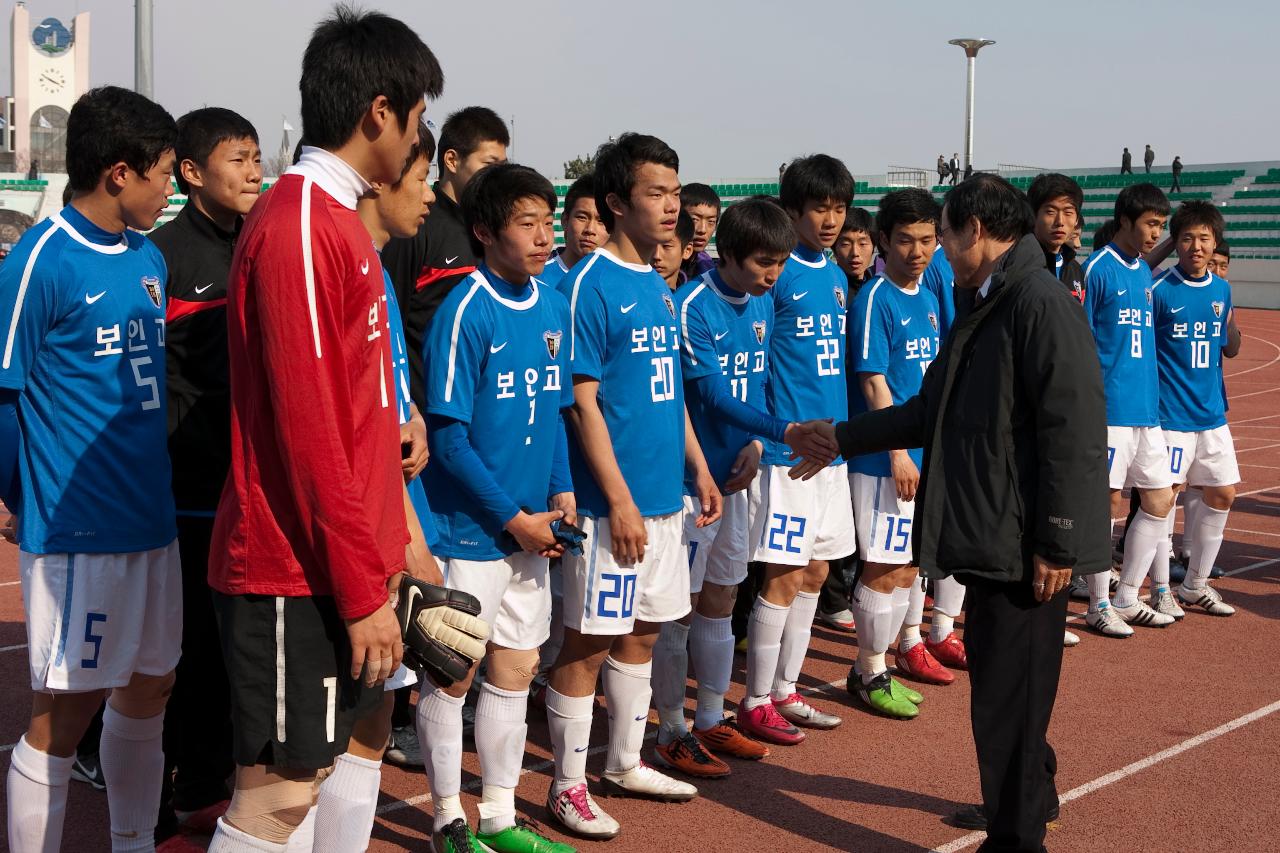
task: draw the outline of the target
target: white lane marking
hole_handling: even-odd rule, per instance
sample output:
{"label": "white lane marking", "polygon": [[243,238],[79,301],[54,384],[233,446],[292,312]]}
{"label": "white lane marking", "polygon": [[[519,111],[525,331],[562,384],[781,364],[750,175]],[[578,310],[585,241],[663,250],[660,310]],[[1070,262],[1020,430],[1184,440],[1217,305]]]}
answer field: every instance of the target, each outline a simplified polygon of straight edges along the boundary
{"label": "white lane marking", "polygon": [[1224,577],[1230,577],[1250,571],[1280,563],[1280,558],[1273,558],[1256,562],[1230,571],[1224,572]]}
{"label": "white lane marking", "polygon": [[25,649],[28,647],[26,643],[18,644],[0,647],[0,653],[1,653]]}
{"label": "white lane marking", "polygon": [[1253,335],[1243,334],[1243,338],[1250,338],[1271,347],[1277,354],[1268,362],[1240,371],[1227,374],[1224,373],[1225,378],[1233,378],[1264,369],[1269,367],[1280,361],[1280,346],[1268,340]]}
{"label": "white lane marking", "polygon": [[[1059,797],[1059,803],[1066,804],[1172,758],[1266,717],[1280,710],[1280,700],[1270,704],[1139,760],[1068,791]],[[987,836],[984,832],[974,832],[932,849],[931,853],[956,853],[980,842]]]}

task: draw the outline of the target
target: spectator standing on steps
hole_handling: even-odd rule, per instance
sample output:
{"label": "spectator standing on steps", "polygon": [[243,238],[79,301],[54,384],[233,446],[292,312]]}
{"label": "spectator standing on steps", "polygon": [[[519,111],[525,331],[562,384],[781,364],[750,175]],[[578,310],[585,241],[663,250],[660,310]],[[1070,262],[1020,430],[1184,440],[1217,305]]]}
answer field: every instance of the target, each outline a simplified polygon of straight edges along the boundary
{"label": "spectator standing on steps", "polygon": [[1128,148],[1126,146],[1123,151],[1120,174],[1133,174],[1132,169],[1132,156]]}
{"label": "spectator standing on steps", "polygon": [[1155,153],[1149,144],[1145,145],[1144,162],[1145,172],[1149,174],[1151,172],[1151,168],[1155,160]]}
{"label": "spectator standing on steps", "polygon": [[1180,181],[1180,177],[1183,170],[1183,165],[1179,155],[1174,158],[1171,168],[1172,174],[1172,184],[1170,189],[1170,193],[1182,192],[1182,187]]}
{"label": "spectator standing on steps", "polygon": [[949,167],[943,155],[939,154],[937,158],[936,168],[938,175],[938,185],[944,184],[949,173]]}

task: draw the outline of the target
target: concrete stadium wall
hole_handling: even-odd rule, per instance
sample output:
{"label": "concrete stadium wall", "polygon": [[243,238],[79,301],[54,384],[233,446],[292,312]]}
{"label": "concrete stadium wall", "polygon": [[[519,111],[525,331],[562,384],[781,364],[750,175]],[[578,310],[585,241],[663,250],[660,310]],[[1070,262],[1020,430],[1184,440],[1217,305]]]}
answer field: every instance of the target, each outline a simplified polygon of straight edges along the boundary
{"label": "concrete stadium wall", "polygon": [[1232,260],[1229,272],[1233,304],[1243,307],[1275,309],[1280,309],[1280,261],[1272,260],[1254,260],[1241,258]]}

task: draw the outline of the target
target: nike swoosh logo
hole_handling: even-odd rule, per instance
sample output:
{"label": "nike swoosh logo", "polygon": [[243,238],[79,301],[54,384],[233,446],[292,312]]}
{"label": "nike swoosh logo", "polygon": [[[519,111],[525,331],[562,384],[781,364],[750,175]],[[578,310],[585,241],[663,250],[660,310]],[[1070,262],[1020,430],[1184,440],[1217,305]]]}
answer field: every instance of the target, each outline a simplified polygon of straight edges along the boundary
{"label": "nike swoosh logo", "polygon": [[203,287],[195,287],[194,291],[197,295],[201,294],[205,292],[214,286],[212,282]]}
{"label": "nike swoosh logo", "polygon": [[86,293],[85,298],[86,304],[92,305],[97,301],[103,296],[105,295],[106,291],[101,292],[92,296]]}
{"label": "nike swoosh logo", "polygon": [[802,299],[806,294],[807,296],[807,291],[795,294],[792,294],[791,298],[795,301]]}
{"label": "nike swoosh logo", "polygon": [[458,259],[459,256],[452,256],[454,257],[449,257],[444,260],[445,264],[447,265],[451,264]]}
{"label": "nike swoosh logo", "polygon": [[647,719],[647,714],[643,714],[635,717],[635,721],[639,721]]}
{"label": "nike swoosh logo", "polygon": [[369,261],[367,258],[363,260],[361,267],[361,271],[362,275],[367,275],[370,267]]}
{"label": "nike swoosh logo", "polygon": [[574,749],[575,753],[579,753],[587,751],[587,747],[582,747],[580,748],[576,748]]}
{"label": "nike swoosh logo", "polygon": [[505,348],[509,342],[503,342],[502,344],[496,347],[491,345],[489,349],[491,354],[495,354],[499,352]]}
{"label": "nike swoosh logo", "polygon": [[621,313],[626,314],[630,312],[637,304],[633,302],[629,305],[621,307]]}
{"label": "nike swoosh logo", "polygon": [[1183,310],[1186,306],[1181,306],[1181,307],[1173,309],[1171,309],[1171,313],[1175,314],[1178,313]]}
{"label": "nike swoosh logo", "polygon": [[1116,291],[1116,295],[1119,296],[1125,295],[1127,293],[1127,289],[1123,290]]}
{"label": "nike swoosh logo", "polygon": [[718,341],[724,338],[728,333],[727,331],[714,335],[715,340]]}
{"label": "nike swoosh logo", "polygon": [[900,321],[902,326],[906,326],[910,324],[912,318],[908,317]]}

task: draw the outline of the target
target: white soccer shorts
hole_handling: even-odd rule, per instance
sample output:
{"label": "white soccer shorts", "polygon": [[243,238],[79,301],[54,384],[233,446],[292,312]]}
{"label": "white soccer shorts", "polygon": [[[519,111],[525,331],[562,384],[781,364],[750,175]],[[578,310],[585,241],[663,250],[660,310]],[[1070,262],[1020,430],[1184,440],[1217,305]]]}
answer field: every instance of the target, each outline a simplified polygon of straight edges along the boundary
{"label": "white soccer shorts", "polygon": [[624,635],[631,632],[636,621],[659,623],[677,620],[690,613],[689,570],[684,543],[684,515],[682,511],[644,519],[647,540],[643,560],[633,565],[619,565],[613,555],[608,518],[580,517],[579,523],[587,535],[583,555],[565,554],[562,558],[565,626],[589,635]]}
{"label": "white soccer shorts", "polygon": [[1241,480],[1233,439],[1228,426],[1223,425],[1214,429],[1196,432],[1182,432],[1165,430],[1164,434],[1169,453],[1169,467],[1174,483],[1193,486],[1224,487],[1238,484]]}
{"label": "white soccer shorts", "polygon": [[705,581],[722,586],[735,586],[747,577],[750,491],[745,489],[723,497],[723,516],[716,522],[704,528],[696,527],[700,504],[696,498],[685,495],[685,533],[687,544],[691,594],[700,593]]}
{"label": "white soccer shorts", "polygon": [[505,648],[517,650],[536,650],[550,635],[551,599],[548,572],[548,559],[537,554],[521,551],[499,560],[475,561],[452,559],[440,561],[446,587],[467,592],[475,596],[481,604],[480,618],[490,626],[490,642]]}
{"label": "white soccer shorts", "polygon": [[905,565],[913,562],[912,533],[914,502],[899,499],[894,479],[890,477],[879,477],[855,472],[849,475],[860,556],[863,561],[891,565]]}
{"label": "white soccer shorts", "polygon": [[811,560],[830,561],[851,555],[857,546],[846,463],[827,467],[808,481],[791,480],[788,466],[763,466],[757,481],[759,504],[752,520],[751,533],[753,560],[780,565],[805,566]]}
{"label": "white soccer shorts", "polygon": [[1108,426],[1108,459],[1110,488],[1114,491],[1130,486],[1142,489],[1155,489],[1166,488],[1172,485],[1168,453],[1163,430],[1157,427],[1122,427]]}
{"label": "white soccer shorts", "polygon": [[182,574],[177,541],[149,551],[113,554],[19,554],[25,611],[32,690],[39,692],[81,692],[127,685],[134,673],[158,676],[172,672],[180,657],[182,641]]}

